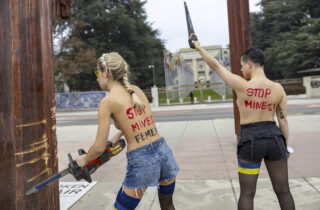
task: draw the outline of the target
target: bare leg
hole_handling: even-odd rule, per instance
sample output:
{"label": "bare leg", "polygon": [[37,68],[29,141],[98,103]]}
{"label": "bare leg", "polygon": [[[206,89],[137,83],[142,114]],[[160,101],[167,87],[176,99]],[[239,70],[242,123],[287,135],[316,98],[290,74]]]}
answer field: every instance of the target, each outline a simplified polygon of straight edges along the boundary
{"label": "bare leg", "polygon": [[128,196],[139,199],[142,199],[144,192],[148,189],[146,188],[139,189],[133,188],[129,188],[123,187],[123,190]]}

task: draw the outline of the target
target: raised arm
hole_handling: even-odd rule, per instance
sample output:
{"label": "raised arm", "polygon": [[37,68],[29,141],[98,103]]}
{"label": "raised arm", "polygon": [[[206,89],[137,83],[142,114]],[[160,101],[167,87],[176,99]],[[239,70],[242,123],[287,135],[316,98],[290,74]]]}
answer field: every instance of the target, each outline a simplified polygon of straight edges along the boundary
{"label": "raised arm", "polygon": [[216,59],[208,53],[205,49],[201,47],[200,43],[198,41],[194,41],[195,50],[196,49],[197,49],[201,55],[204,61],[208,64],[211,69],[215,70],[215,71],[225,83],[235,90],[239,90],[245,86],[246,80],[243,78],[237,75],[232,73],[225,68],[219,63],[217,59]]}
{"label": "raised arm", "polygon": [[279,127],[283,135],[286,139],[286,146],[288,146],[289,134],[289,130],[287,118],[287,98],[285,92],[281,86],[283,93],[283,95],[281,100],[278,106],[277,107],[276,113],[279,125]]}

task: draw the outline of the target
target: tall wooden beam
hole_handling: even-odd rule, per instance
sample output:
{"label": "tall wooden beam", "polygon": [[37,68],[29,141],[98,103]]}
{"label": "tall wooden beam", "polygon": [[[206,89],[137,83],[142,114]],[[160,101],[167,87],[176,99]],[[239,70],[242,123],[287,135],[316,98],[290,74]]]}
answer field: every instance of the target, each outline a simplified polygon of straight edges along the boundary
{"label": "tall wooden beam", "polygon": [[29,188],[57,172],[58,167],[57,150],[55,108],[52,33],[51,25],[52,21],[53,0],[1,0],[0,9],[0,167],[1,171],[0,176],[0,209],[12,210],[35,209],[59,209],[59,191],[57,182],[50,184],[37,193],[28,196],[24,194]]}
{"label": "tall wooden beam", "polygon": [[[228,3],[228,11],[229,33],[230,43],[231,63],[231,67],[232,73],[242,76],[241,69],[240,61],[242,54],[244,50],[252,46],[251,38],[250,21],[249,5],[248,0],[228,0],[227,5]],[[239,138],[240,132],[240,119],[238,107],[236,103],[237,99],[237,94],[233,91],[234,114],[235,124],[235,133]]]}

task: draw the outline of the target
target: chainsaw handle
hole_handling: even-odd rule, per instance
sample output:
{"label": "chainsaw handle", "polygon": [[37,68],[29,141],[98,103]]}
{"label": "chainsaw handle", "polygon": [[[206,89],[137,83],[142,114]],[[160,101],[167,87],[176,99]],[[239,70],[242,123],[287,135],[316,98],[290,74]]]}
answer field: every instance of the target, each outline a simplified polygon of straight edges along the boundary
{"label": "chainsaw handle", "polygon": [[86,154],[86,152],[82,149],[78,149],[78,154],[81,155]]}
{"label": "chainsaw handle", "polygon": [[83,178],[83,170],[81,170],[81,169],[78,165],[76,161],[74,160],[73,159],[70,153],[68,153],[69,164],[70,172],[74,177],[75,179],[79,181],[79,180]]}
{"label": "chainsaw handle", "polygon": [[111,156],[113,156],[117,154],[123,150],[125,148],[126,144],[125,139],[122,138],[117,141],[119,142],[117,142],[115,147],[112,147],[112,142],[108,141],[106,146],[106,150],[112,151],[111,152]]}
{"label": "chainsaw handle", "polygon": [[106,147],[110,147],[108,148],[112,147],[112,142],[108,141]]}
{"label": "chainsaw handle", "polygon": [[120,139],[119,142],[120,147],[124,149],[126,145],[126,143],[124,139]]}
{"label": "chainsaw handle", "polygon": [[69,165],[70,168],[74,168],[78,166],[77,164],[73,159],[70,153],[68,153]]}
{"label": "chainsaw handle", "polygon": [[194,41],[198,41],[198,39],[196,35],[192,33],[191,33],[188,40],[190,48],[191,48],[195,49],[194,42]]}
{"label": "chainsaw handle", "polygon": [[[91,177],[89,173],[88,167],[86,166],[84,166],[83,169],[83,177],[87,182],[91,183],[92,181]],[[79,155],[83,155],[87,153],[82,149],[79,149],[78,151]]]}

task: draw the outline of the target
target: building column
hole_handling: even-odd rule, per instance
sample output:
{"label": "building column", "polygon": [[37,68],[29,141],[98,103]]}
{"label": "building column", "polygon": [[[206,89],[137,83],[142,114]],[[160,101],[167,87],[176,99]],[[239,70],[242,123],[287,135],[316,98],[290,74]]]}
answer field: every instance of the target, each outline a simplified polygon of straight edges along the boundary
{"label": "building column", "polygon": [[152,103],[153,107],[159,107],[159,101],[158,92],[158,88],[155,86],[154,85],[151,89],[152,97]]}
{"label": "building column", "polygon": [[194,73],[194,80],[195,84],[198,84],[198,73],[196,59],[192,59],[192,66]]}

